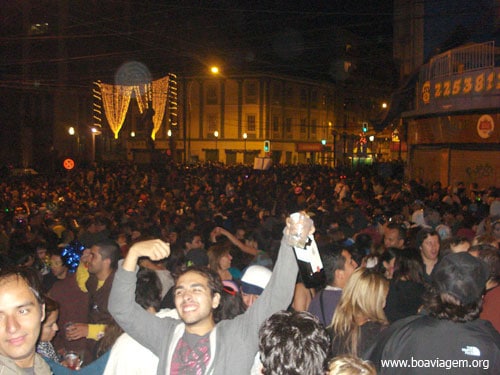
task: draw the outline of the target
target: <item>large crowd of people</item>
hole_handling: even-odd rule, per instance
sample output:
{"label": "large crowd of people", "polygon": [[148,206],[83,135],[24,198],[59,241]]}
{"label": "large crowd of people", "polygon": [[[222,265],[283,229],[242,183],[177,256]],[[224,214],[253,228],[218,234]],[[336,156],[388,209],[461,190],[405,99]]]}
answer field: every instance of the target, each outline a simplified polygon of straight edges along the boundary
{"label": "large crowd of people", "polygon": [[[4,178],[0,185],[0,321],[4,321],[5,346],[0,344],[0,368],[34,368],[37,373],[142,374],[283,374],[400,373],[401,369],[384,361],[410,358],[420,365],[405,369],[405,373],[420,374],[430,362],[436,374],[445,367],[456,366],[456,373],[496,373],[500,367],[500,205],[499,188],[457,182],[452,186],[385,176],[372,167],[350,173],[319,165],[273,166],[268,170],[255,170],[248,166],[226,166],[218,164],[170,164],[157,168],[126,164],[96,165],[59,174]],[[322,256],[326,285],[308,285],[301,276],[286,237],[286,217],[300,211],[314,222],[314,239]],[[24,326],[11,311],[16,287],[34,307],[39,324],[30,324],[35,340],[21,339]],[[29,349],[20,358],[15,347],[21,340]],[[444,350],[442,340],[447,336],[450,344]],[[34,273],[35,281],[23,272]]]}

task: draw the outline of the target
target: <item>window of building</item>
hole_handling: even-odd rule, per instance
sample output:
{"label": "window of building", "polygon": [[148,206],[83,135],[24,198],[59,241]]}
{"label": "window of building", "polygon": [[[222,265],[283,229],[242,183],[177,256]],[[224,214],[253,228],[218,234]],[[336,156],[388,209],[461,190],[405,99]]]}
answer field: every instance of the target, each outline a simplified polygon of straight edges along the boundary
{"label": "window of building", "polygon": [[213,133],[218,127],[218,118],[217,114],[209,114],[207,115],[208,133],[209,135],[213,135]]}
{"label": "window of building", "polygon": [[286,104],[291,105],[293,102],[293,89],[291,87],[287,87],[286,90]]}
{"label": "window of building", "polygon": [[303,89],[300,90],[300,106],[303,107],[307,107],[307,90],[303,88]]}
{"label": "window of building", "polygon": [[300,121],[300,133],[306,133],[306,119],[304,118],[303,117]]}
{"label": "window of building", "polygon": [[279,116],[273,116],[272,119],[272,130],[274,133],[278,133],[279,131]]}
{"label": "window of building", "polygon": [[215,84],[208,84],[206,90],[206,104],[209,105],[215,105],[218,103],[217,92],[217,85]]}
{"label": "window of building", "polygon": [[279,83],[275,83],[272,87],[272,103],[275,104],[280,104],[281,102],[281,86]]}
{"label": "window of building", "polygon": [[315,119],[311,119],[311,134],[316,134],[317,130],[317,120]]}
{"label": "window of building", "polygon": [[349,73],[352,68],[352,62],[348,61],[344,61],[344,72]]}
{"label": "window of building", "polygon": [[29,32],[30,35],[42,35],[48,33],[49,29],[49,24],[45,22],[46,23],[41,23],[31,24]]}
{"label": "window of building", "polygon": [[256,104],[257,102],[257,83],[255,82],[246,82],[245,85],[245,103],[248,104]]}
{"label": "window of building", "polygon": [[311,91],[311,107],[314,108],[318,108],[318,92],[316,90],[312,90],[314,91]]}
{"label": "window of building", "polygon": [[247,131],[250,133],[255,133],[256,129],[256,116],[254,115],[247,115]]}
{"label": "window of building", "polygon": [[286,118],[285,121],[285,129],[286,133],[292,133],[292,118]]}

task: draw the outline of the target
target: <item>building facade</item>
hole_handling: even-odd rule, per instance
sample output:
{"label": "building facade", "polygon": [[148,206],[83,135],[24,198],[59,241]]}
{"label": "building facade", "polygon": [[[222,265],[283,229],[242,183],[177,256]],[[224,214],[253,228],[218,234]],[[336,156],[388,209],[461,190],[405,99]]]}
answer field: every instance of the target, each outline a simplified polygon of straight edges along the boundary
{"label": "building facade", "polygon": [[408,167],[408,174],[414,178],[438,181],[448,185],[462,181],[468,183],[476,182],[483,187],[500,185],[500,67],[495,65],[500,53],[495,47],[495,42],[472,44],[454,49],[436,56],[421,69],[416,87],[417,93],[415,109],[403,113],[402,117],[407,129],[407,136],[410,152]]}
{"label": "building facade", "polygon": [[[339,113],[342,101],[332,84],[314,81],[310,81],[283,76],[262,74],[253,75],[190,77],[179,78],[179,128],[174,130],[177,155],[188,161],[219,161],[227,164],[244,163],[252,163],[255,157],[270,157],[275,163],[325,163],[333,165],[335,157],[334,133],[335,125],[339,123]],[[265,150],[265,141],[269,141],[269,150]]]}
{"label": "building facade", "polygon": [[439,181],[444,185],[453,185],[460,181],[467,183],[477,183],[481,188],[500,185],[500,130],[500,81],[498,35],[500,16],[497,0],[481,0],[473,3],[461,0],[452,2],[414,1],[394,1],[394,57],[400,68],[400,86],[391,103],[393,110],[392,125],[398,132],[407,150],[406,171],[408,179],[421,179],[427,182]]}

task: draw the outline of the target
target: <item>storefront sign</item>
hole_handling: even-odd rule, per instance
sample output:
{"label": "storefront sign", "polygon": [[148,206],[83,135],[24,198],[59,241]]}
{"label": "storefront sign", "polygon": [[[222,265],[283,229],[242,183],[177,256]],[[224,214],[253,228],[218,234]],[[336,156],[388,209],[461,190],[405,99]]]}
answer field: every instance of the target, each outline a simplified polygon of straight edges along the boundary
{"label": "storefront sign", "polygon": [[479,119],[477,123],[477,130],[478,134],[481,138],[486,139],[490,137],[493,133],[494,129],[494,121],[492,117],[488,115],[484,115],[479,118]]}

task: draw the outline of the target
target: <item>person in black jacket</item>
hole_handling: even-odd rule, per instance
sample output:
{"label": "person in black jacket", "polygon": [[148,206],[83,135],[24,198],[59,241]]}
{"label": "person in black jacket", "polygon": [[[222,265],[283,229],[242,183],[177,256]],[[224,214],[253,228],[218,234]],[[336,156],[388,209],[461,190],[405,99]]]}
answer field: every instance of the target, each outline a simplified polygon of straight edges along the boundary
{"label": "person in black jacket", "polygon": [[377,366],[378,374],[439,374],[443,373],[464,374],[499,374],[500,362],[500,335],[493,327],[490,322],[479,319],[483,294],[488,276],[488,268],[484,262],[467,253],[463,252],[446,255],[436,266],[431,276],[431,286],[424,296],[423,307],[426,313],[409,317],[396,322],[382,333],[376,343],[363,354],[363,358],[373,361]]}

